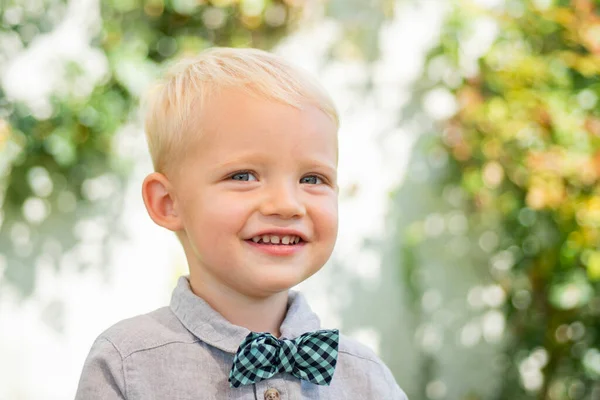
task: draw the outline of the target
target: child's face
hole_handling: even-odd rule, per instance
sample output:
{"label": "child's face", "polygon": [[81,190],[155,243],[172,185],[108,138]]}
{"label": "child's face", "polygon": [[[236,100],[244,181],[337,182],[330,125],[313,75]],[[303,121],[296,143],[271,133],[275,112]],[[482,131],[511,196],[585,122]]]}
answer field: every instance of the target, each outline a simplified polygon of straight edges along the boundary
{"label": "child's face", "polygon": [[[210,100],[202,112],[200,139],[192,146],[182,165],[181,172],[172,182],[175,192],[176,210],[183,223],[183,241],[192,276],[207,284],[220,286],[248,296],[263,297],[287,289],[301,282],[319,270],[331,255],[337,235],[338,221],[337,186],[337,129],[331,118],[315,107],[309,106],[302,111],[287,105],[256,98],[231,89]],[[277,235],[279,244],[255,243],[252,238]],[[298,244],[281,244],[289,235],[303,238]]]}

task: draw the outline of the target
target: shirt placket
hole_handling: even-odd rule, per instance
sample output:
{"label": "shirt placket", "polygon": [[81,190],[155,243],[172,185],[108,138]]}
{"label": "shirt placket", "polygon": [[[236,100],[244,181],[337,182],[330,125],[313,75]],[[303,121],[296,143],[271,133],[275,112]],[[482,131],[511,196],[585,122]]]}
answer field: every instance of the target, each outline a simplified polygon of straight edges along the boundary
{"label": "shirt placket", "polygon": [[290,400],[294,399],[291,396],[285,381],[282,379],[275,378],[277,379],[270,379],[258,382],[254,384],[255,390],[256,400]]}

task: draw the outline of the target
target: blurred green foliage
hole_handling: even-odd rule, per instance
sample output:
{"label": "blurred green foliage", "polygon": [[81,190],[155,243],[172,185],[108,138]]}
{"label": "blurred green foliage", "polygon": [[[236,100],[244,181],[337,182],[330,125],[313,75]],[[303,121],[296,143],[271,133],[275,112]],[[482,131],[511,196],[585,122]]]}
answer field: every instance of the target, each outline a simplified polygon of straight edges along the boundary
{"label": "blurred green foliage", "polygon": [[[124,182],[132,160],[119,153],[119,142],[114,138],[125,123],[135,123],[139,98],[147,84],[156,77],[167,60],[198,51],[211,46],[247,46],[270,48],[291,29],[300,15],[301,8],[290,0],[101,0],[101,22],[89,26],[92,48],[100,52],[99,65],[106,64],[106,71],[94,81],[83,67],[86,60],[66,60],[61,71],[61,88],[50,94],[47,106],[40,109],[7,97],[0,86],[0,238],[0,265],[9,284],[14,285],[21,294],[30,294],[34,288],[35,270],[41,262],[60,268],[64,261],[64,256],[82,237],[81,221],[94,221],[96,244],[104,247],[118,232],[118,219],[122,206]],[[1,0],[0,8],[0,58],[5,65],[33,42],[39,34],[49,32],[59,24],[67,10],[66,2],[59,0]],[[79,268],[85,266],[85,256],[80,255],[73,259]]]}
{"label": "blurred green foliage", "polygon": [[[459,0],[449,15],[438,46],[430,53],[427,64],[430,88],[447,90],[455,96],[458,111],[444,125],[442,144],[450,156],[447,185],[459,188],[469,201],[468,213],[469,225],[493,232],[479,243],[490,252],[489,273],[508,296],[502,308],[507,322],[506,362],[502,366],[502,386],[497,399],[597,399],[600,392],[600,302],[600,0],[554,0],[542,1],[508,0],[495,7],[478,6],[481,2]],[[480,54],[472,45],[482,38],[481,24],[494,28],[494,39]]]}

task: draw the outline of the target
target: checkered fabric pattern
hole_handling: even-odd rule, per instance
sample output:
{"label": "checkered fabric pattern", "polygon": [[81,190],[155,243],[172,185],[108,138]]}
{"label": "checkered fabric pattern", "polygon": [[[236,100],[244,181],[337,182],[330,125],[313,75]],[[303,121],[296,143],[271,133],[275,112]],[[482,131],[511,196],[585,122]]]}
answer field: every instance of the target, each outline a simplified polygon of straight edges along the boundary
{"label": "checkered fabric pattern", "polygon": [[294,339],[278,339],[269,333],[259,333],[251,332],[240,345],[233,362],[229,377],[230,387],[238,387],[254,383],[270,378],[278,373],[289,373],[298,378],[320,385],[329,385],[332,379],[337,361],[339,340],[339,330],[320,330],[313,332],[306,333]]}

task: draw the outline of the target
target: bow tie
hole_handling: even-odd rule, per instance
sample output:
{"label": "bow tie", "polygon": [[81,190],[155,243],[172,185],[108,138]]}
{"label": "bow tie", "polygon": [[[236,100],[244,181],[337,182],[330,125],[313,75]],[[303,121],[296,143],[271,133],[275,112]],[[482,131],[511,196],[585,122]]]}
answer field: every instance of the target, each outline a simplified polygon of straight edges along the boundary
{"label": "bow tie", "polygon": [[270,378],[276,374],[287,372],[298,378],[319,385],[330,385],[337,361],[339,338],[339,330],[320,330],[303,334],[295,339],[278,339],[269,333],[259,333],[251,332],[240,345],[234,358],[229,380],[231,387],[237,387],[254,383]]}

